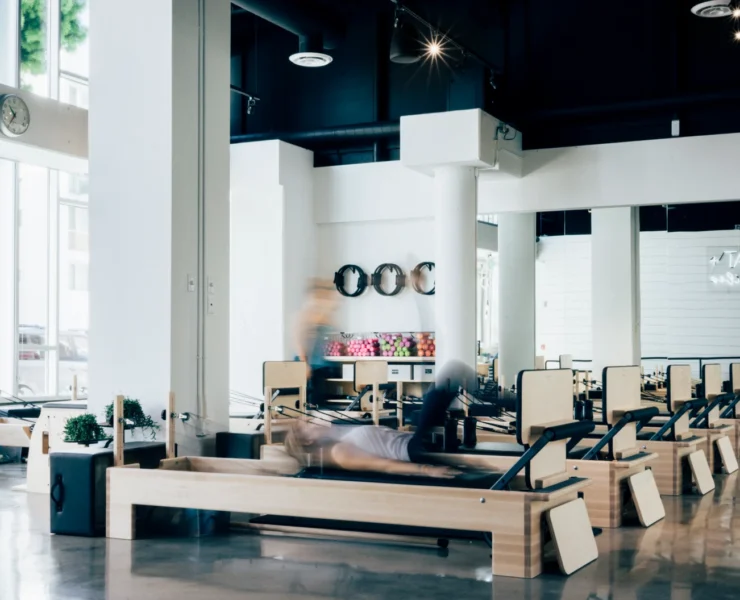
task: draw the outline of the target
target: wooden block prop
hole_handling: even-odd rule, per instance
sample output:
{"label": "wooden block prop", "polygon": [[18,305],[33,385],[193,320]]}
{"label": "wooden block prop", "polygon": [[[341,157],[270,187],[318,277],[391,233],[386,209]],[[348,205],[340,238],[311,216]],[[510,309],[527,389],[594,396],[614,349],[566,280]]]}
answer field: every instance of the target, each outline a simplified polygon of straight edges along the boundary
{"label": "wooden block prop", "polygon": [[730,440],[726,435],[716,441],[716,447],[722,461],[724,467],[727,474],[732,474],[738,470],[738,462]]}
{"label": "wooden block prop", "polygon": [[[528,446],[534,443],[539,437],[543,425],[573,421],[572,371],[568,369],[557,370],[522,371],[518,377],[517,439],[519,443]],[[566,448],[567,440],[561,440],[547,445],[527,466],[527,484],[534,488],[538,480],[544,480],[554,475],[565,472]]]}
{"label": "wooden block prop", "polygon": [[561,570],[564,574],[569,575],[594,561],[598,558],[598,550],[584,500],[580,498],[549,510],[546,516],[555,547],[559,565]]}
{"label": "wooden block prop", "polygon": [[732,392],[736,394],[740,393],[740,363],[734,363],[730,365],[730,387]]}
{"label": "wooden block prop", "polygon": [[[622,417],[624,413],[641,407],[641,383],[640,368],[636,366],[629,366],[625,367],[606,367],[603,372],[603,397],[602,403],[604,423],[614,426]],[[618,453],[637,447],[636,423],[628,423],[612,440],[610,444],[611,455],[616,457]]]}
{"label": "wooden block prop", "polygon": [[[668,368],[668,385],[667,404],[669,412],[673,414],[682,407],[685,402],[691,400],[692,396],[692,386],[691,369],[689,365],[670,365]],[[678,440],[685,436],[689,435],[689,427],[690,423],[689,414],[685,413],[674,425],[674,430],[675,438]]]}
{"label": "wooden block prop", "polygon": [[545,356],[539,355],[538,354],[535,358],[535,370],[544,370],[546,367],[545,360]]}
{"label": "wooden block prop", "polygon": [[646,469],[640,473],[633,475],[628,479],[628,483],[640,522],[644,527],[648,527],[665,517],[665,510],[652,470]]}
{"label": "wooden block prop", "polygon": [[702,449],[689,455],[689,461],[694,479],[697,489],[702,496],[707,494],[715,489],[715,483],[709,466],[705,454]]}
{"label": "wooden block prop", "polygon": [[499,382],[499,359],[498,357],[493,359],[493,378],[494,382]]}

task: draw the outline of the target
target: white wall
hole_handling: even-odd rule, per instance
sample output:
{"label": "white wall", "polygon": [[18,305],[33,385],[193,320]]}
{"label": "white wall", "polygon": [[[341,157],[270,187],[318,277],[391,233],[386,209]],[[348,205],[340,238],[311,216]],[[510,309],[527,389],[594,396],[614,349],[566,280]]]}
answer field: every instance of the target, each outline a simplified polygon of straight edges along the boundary
{"label": "white wall", "polygon": [[[710,249],[721,247],[740,248],[740,231],[668,232],[642,232],[640,236],[641,356],[740,356],[740,292],[713,291],[709,283],[708,256]],[[591,252],[590,236],[559,236],[541,239],[538,245],[537,282],[537,345],[545,344],[547,358],[556,358],[559,353],[571,353],[576,358],[592,359],[591,342],[590,272]],[[693,361],[694,373],[698,377],[698,364]],[[666,360],[655,360],[655,364],[666,364]],[[726,365],[729,361],[716,361]]]}
{"label": "white wall", "polygon": [[434,178],[404,167],[399,161],[319,168],[314,170],[315,198],[316,196],[315,214],[317,223],[331,223],[414,218],[434,218]]}
{"label": "white wall", "polygon": [[262,365],[265,360],[291,360],[296,354],[293,332],[294,320],[304,301],[307,282],[316,274],[316,228],[314,223],[313,186],[313,156],[311,152],[279,141],[269,141],[251,144],[231,145],[231,255],[230,272],[231,286],[230,389],[258,398],[262,397]]}
{"label": "white wall", "polygon": [[740,134],[727,134],[555,149],[528,151],[524,153],[524,173],[520,180],[480,177],[478,192],[480,214],[511,212],[587,209],[614,206],[632,206],[736,200],[740,189],[740,171],[736,167],[737,150],[740,146]]}
{"label": "white wall", "polygon": [[575,358],[590,359],[592,354],[591,323],[591,236],[573,236],[541,237],[537,245],[536,277],[537,353],[545,356],[549,359],[555,359],[562,354],[571,354]]}
{"label": "white wall", "polygon": [[[379,163],[319,168],[314,170],[315,217],[317,222],[318,276],[331,279],[338,268],[346,264],[356,264],[370,273],[380,264],[390,261],[400,265],[408,274],[419,262],[434,261],[434,178],[407,168],[397,161]],[[434,331],[434,296],[422,296],[409,287],[397,297],[386,298],[369,289],[360,298],[342,299],[338,324],[343,331],[354,332],[375,331]],[[490,251],[498,251],[498,227],[479,222],[477,227],[478,247]]]}
{"label": "white wall", "polygon": [[[740,355],[740,291],[727,288],[715,290],[709,281],[709,256],[715,248],[740,250],[740,231],[714,231],[710,232],[642,233],[643,244],[654,244],[657,250],[649,256],[651,263],[644,263],[646,272],[642,279],[643,289],[643,312],[647,306],[656,306],[666,314],[666,318],[656,314],[643,315],[643,323],[651,326],[655,336],[653,343],[656,350],[660,350],[660,338],[664,339],[665,353],[672,356],[721,356]],[[661,279],[653,276],[660,269],[665,269],[665,277]]]}
{"label": "white wall", "polygon": [[[318,270],[321,277],[331,279],[336,271],[345,264],[356,264],[370,274],[381,264],[391,262],[399,265],[408,274],[419,262],[434,261],[434,219],[428,218],[346,223],[324,224],[318,227]],[[343,332],[381,332],[434,331],[434,296],[426,296],[416,293],[409,284],[398,296],[383,297],[370,287],[358,298],[341,298],[337,325]],[[388,289],[393,286],[389,280]],[[471,269],[475,269],[475,264],[471,264]]]}
{"label": "white wall", "polygon": [[316,227],[314,223],[314,182],[313,153],[304,149],[284,143],[280,143],[280,179],[283,189],[283,292],[282,321],[285,325],[283,333],[283,358],[290,359],[296,354],[293,320],[303,305],[308,280],[316,275]]}

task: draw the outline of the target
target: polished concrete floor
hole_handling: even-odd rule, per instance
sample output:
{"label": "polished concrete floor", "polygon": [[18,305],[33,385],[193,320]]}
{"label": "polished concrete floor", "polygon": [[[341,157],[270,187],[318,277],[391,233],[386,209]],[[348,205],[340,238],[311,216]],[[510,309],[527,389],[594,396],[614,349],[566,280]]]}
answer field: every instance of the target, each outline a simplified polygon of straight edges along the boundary
{"label": "polished concrete floor", "polygon": [[554,570],[531,581],[491,577],[489,551],[482,543],[453,543],[445,557],[433,549],[362,543],[254,536],[236,533],[221,537],[194,539],[142,540],[133,543],[49,535],[49,499],[10,490],[25,479],[21,465],[0,465],[0,600],[167,599],[187,600],[247,598],[251,600],[340,598],[355,599],[505,599],[514,598],[632,600],[662,599],[683,600],[718,600],[737,598],[740,593],[740,509],[735,502],[739,484],[737,476],[717,476],[717,491],[706,497],[665,498],[667,519],[648,530],[636,528],[606,531],[598,538],[600,560],[567,579]]}

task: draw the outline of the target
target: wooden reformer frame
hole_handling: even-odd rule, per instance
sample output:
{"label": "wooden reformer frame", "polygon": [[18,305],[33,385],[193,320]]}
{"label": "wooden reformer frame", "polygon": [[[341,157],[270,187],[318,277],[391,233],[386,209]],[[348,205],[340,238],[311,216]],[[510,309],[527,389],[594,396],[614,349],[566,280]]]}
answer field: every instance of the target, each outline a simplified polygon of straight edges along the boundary
{"label": "wooden reformer frame", "polygon": [[[699,493],[704,495],[714,490],[715,486],[703,447],[705,440],[693,434],[689,428],[691,407],[698,404],[691,394],[691,370],[689,365],[671,365],[668,369],[668,379],[667,407],[671,416],[668,422],[657,429],[644,430],[654,432],[653,440],[641,440],[645,451],[656,453],[658,457],[651,466],[661,495],[680,495],[691,492],[693,480]],[[670,440],[663,439],[663,435],[670,432]]]}
{"label": "wooden reformer frame", "polygon": [[738,470],[736,439],[736,427],[734,422],[726,422],[721,419],[720,403],[723,383],[722,379],[721,364],[705,364],[702,369],[702,376],[704,396],[708,403],[707,406],[692,424],[701,423],[704,427],[691,429],[693,433],[705,439],[704,450],[707,456],[710,469],[713,473],[722,473],[723,471],[730,475]]}
{"label": "wooden reformer frame", "polygon": [[740,458],[740,411],[738,411],[738,404],[740,404],[740,363],[732,363],[729,367],[730,378],[729,381],[729,395],[733,396],[729,401],[727,406],[722,408],[719,423],[730,425],[735,430],[727,433],[735,450],[736,457]]}
{"label": "wooden reformer frame", "polygon": [[[648,527],[665,517],[665,511],[652,473],[647,466],[658,458],[656,454],[642,450],[636,439],[636,432],[640,407],[640,367],[610,367],[604,371],[604,407],[603,417],[607,430],[601,439],[582,440],[593,447],[587,459],[566,459],[568,473],[588,478],[592,483],[583,493],[591,522],[594,526],[612,528],[621,526],[629,497],[633,499],[641,525]],[[558,405],[562,419],[573,414],[573,387],[559,389],[553,385],[538,391],[528,388],[526,379],[522,379],[518,386],[522,404],[526,403],[530,410],[549,411]],[[493,468],[507,468],[516,462],[517,457],[467,453],[461,449],[465,461],[471,464]],[[483,434],[486,440],[498,442],[512,442],[514,437],[503,434]],[[454,454],[450,461],[457,461],[460,454]],[[522,443],[521,433],[517,432],[517,442]],[[606,460],[594,460],[599,454]],[[558,372],[551,369],[548,373]]]}
{"label": "wooden reformer frame", "polygon": [[[220,459],[197,457],[174,458],[174,398],[170,396],[168,426],[168,459],[161,462],[159,469],[147,470],[123,464],[123,444],[122,397],[116,400],[114,413],[115,465],[107,471],[107,537],[119,539],[135,539],[135,506],[139,505],[271,515],[484,532],[492,534],[492,569],[494,575],[530,578],[542,573],[546,522],[554,540],[561,568],[566,575],[597,559],[597,550],[584,502],[577,496],[590,482],[579,478],[569,478],[565,472],[564,441],[555,443],[531,464],[527,477],[549,483],[551,488],[516,491],[490,490],[302,478],[280,476],[280,466],[267,460]],[[535,410],[524,417],[523,427],[528,433],[528,440],[534,443],[551,424],[543,423]]]}
{"label": "wooden reformer frame", "polygon": [[[264,400],[264,421],[265,443],[270,446],[273,442],[274,430],[277,421],[283,420],[306,419],[306,393],[307,383],[306,379],[307,369],[306,363],[293,361],[292,362],[268,361],[263,364]],[[279,395],[281,389],[298,389],[298,395]]]}

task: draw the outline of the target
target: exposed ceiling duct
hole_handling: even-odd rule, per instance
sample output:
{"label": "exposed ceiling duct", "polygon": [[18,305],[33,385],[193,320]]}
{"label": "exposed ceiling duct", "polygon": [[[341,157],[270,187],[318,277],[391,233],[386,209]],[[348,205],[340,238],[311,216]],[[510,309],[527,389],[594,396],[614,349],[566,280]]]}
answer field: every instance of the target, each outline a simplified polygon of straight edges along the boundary
{"label": "exposed ceiling duct", "polygon": [[308,131],[280,132],[272,132],[232,135],[231,144],[273,140],[280,140],[310,149],[314,149],[322,145],[332,143],[372,142],[387,139],[397,139],[400,135],[400,121],[390,121],[391,122],[369,123],[325,128]]}
{"label": "exposed ceiling duct", "polygon": [[311,0],[231,0],[233,4],[299,37],[299,51],[290,56],[291,62],[303,67],[320,67],[330,64],[334,58],[325,51],[335,49],[344,36],[344,23],[335,13],[327,11]]}

